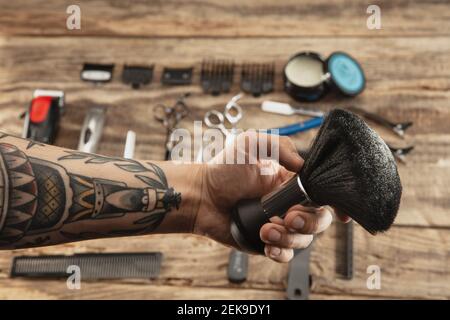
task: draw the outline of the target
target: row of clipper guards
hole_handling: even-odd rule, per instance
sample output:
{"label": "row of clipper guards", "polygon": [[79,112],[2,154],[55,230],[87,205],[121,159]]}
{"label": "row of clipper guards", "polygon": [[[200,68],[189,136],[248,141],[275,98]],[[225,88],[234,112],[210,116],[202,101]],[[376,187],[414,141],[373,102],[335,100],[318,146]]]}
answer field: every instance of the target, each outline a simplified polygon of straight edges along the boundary
{"label": "row of clipper guards", "polygon": [[[139,89],[141,86],[150,84],[153,79],[154,69],[154,65],[147,66],[129,65],[124,65],[122,73],[122,82],[129,85],[134,89]],[[112,81],[115,64],[99,64],[85,63],[81,72],[81,78],[83,81],[90,82],[97,84],[106,83]],[[161,83],[164,85],[186,85],[191,84],[192,81],[193,67],[183,68],[179,68],[165,67],[162,72],[161,79]]]}
{"label": "row of clipper guards", "polygon": [[[154,69],[153,65],[148,66],[124,65],[122,73],[122,82],[129,85],[134,89],[139,89],[141,86],[150,84],[153,79]],[[99,64],[85,63],[81,72],[81,80],[92,83],[99,84],[110,82],[113,78],[114,64]],[[193,68],[169,68],[165,67],[161,76],[161,83],[165,85],[187,85],[191,83],[192,79]]]}
{"label": "row of clipper guards", "polygon": [[[235,63],[231,60],[204,60],[201,65],[200,78],[200,82],[204,93],[211,94],[215,96],[224,93],[229,93],[232,87],[235,71]],[[273,91],[274,87],[275,67],[273,63],[243,63],[241,70],[241,79],[240,86],[242,91],[250,94],[256,97]],[[153,79],[154,69],[154,65],[147,66],[125,65],[122,72],[122,82],[136,89],[151,83]],[[81,72],[81,80],[89,82],[99,84],[110,82],[113,78],[114,64],[99,64],[85,63]],[[161,84],[170,86],[179,85],[191,85],[194,72],[194,67],[175,68],[173,67],[164,67],[161,76]]]}
{"label": "row of clipper guards", "polygon": [[[228,93],[232,87],[234,75],[235,65],[233,61],[221,60],[204,60],[202,64],[201,75],[201,83],[204,93],[208,93],[214,95],[218,95],[222,93]],[[274,89],[275,67],[274,63],[243,63],[241,67],[241,80],[240,85],[241,91],[248,93],[256,97],[272,92]]]}

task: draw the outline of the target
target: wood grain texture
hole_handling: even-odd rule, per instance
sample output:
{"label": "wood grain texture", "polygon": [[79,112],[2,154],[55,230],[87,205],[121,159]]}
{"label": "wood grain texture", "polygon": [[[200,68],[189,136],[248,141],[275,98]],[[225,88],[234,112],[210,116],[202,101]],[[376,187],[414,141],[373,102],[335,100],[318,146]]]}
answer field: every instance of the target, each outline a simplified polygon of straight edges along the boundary
{"label": "wood grain texture", "polygon": [[[94,240],[52,247],[23,250],[12,252],[0,252],[0,298],[13,297],[12,292],[25,298],[41,297],[48,298],[116,298],[120,297],[153,299],[162,298],[208,298],[223,299],[227,298],[258,299],[284,299],[287,280],[287,265],[272,262],[263,257],[250,256],[248,281],[236,286],[227,282],[226,273],[229,249],[206,238],[188,235],[160,235],[129,238]],[[327,295],[338,297],[350,294],[359,297],[421,298],[450,298],[450,249],[450,232],[446,230],[403,227],[395,227],[386,235],[370,236],[360,227],[355,227],[355,278],[351,281],[342,279],[339,275],[342,268],[343,256],[342,239],[343,233],[342,225],[336,224],[317,238],[314,244],[311,260],[312,288],[312,298]],[[152,250],[164,252],[164,257],[160,277],[156,280],[142,280],[82,282],[82,291],[68,290],[64,279],[50,281],[51,285],[39,285],[43,280],[8,279],[11,255],[34,254],[67,254],[87,252],[143,252]],[[366,282],[368,277],[367,270],[369,265],[378,265],[381,269],[381,290],[367,290]],[[234,289],[232,294],[228,289]],[[186,291],[190,287],[192,292]]]}
{"label": "wood grain texture", "polygon": [[[415,150],[408,156],[407,164],[399,166],[404,189],[401,211],[396,223],[404,225],[450,226],[449,202],[450,190],[447,186],[450,176],[450,128],[448,121],[450,114],[448,103],[450,96],[450,70],[444,66],[450,65],[450,42],[447,37],[426,38],[370,39],[330,39],[326,42],[316,38],[288,39],[216,39],[212,47],[208,39],[156,39],[62,38],[55,39],[30,37],[26,38],[1,38],[0,62],[4,65],[0,69],[4,76],[0,78],[0,107],[2,111],[0,125],[3,131],[18,134],[22,131],[19,116],[29,103],[32,90],[39,87],[64,89],[67,96],[67,112],[62,121],[61,131],[57,145],[76,149],[80,129],[87,107],[95,105],[108,105],[108,120],[99,153],[117,156],[122,154],[126,132],[130,127],[138,133],[136,157],[142,158],[163,159],[165,132],[163,127],[153,119],[152,107],[161,102],[171,104],[177,96],[187,91],[193,93],[188,102],[194,114],[180,125],[192,129],[192,121],[201,119],[206,111],[212,109],[222,109],[231,95],[216,97],[203,95],[198,84],[200,60],[205,56],[232,57],[238,62],[248,60],[255,56],[262,61],[276,61],[277,69],[276,93],[256,99],[249,97],[242,100],[245,115],[239,126],[243,128],[264,128],[284,125],[306,119],[301,117],[288,117],[265,114],[258,109],[264,99],[291,102],[282,91],[281,72],[287,57],[301,48],[313,49],[327,55],[334,50],[344,50],[354,55],[363,65],[368,81],[366,91],[355,99],[347,99],[332,95],[311,107],[320,107],[325,110],[335,106],[345,107],[350,103],[378,113],[395,121],[412,120],[414,124],[404,142],[379,126],[373,125],[388,142],[395,146],[415,145]],[[153,84],[138,90],[132,90],[120,82],[121,67],[125,63],[156,63]],[[114,82],[103,86],[95,86],[79,81],[79,72],[84,61],[117,63]],[[185,87],[163,87],[159,82],[162,66],[173,64],[173,60],[178,65],[193,65],[197,67],[194,77],[194,85]],[[306,148],[316,132],[311,131],[294,137],[298,148]],[[239,90],[236,76],[234,92]],[[130,56],[130,47],[137,54]]]}
{"label": "wood grain texture", "polygon": [[[70,31],[66,29],[66,8],[74,3],[69,0],[35,0],[31,2],[24,0],[0,0],[1,13],[0,18],[0,33],[4,35],[67,35],[82,36],[87,35],[155,37],[229,37],[331,36],[357,36],[382,37],[387,36],[450,35],[450,17],[447,0],[410,1],[406,0],[380,0],[376,1],[344,0],[335,1],[319,0],[308,0],[304,1],[288,0],[275,1],[271,0],[246,1],[234,0],[200,0],[196,1],[168,0],[82,0],[75,2],[81,7],[81,30]],[[369,14],[365,11],[373,3],[381,8],[382,30],[368,30],[366,23]]]}
{"label": "wood grain texture", "polygon": [[[0,0],[0,131],[20,135],[23,127],[19,116],[27,107],[35,88],[61,89],[66,92],[67,106],[56,145],[76,149],[83,117],[90,106],[98,105],[107,106],[107,121],[99,151],[105,155],[122,155],[126,131],[131,128],[137,132],[136,156],[140,158],[163,159],[165,131],[153,118],[152,107],[158,103],[172,103],[176,97],[188,91],[192,94],[187,101],[192,111],[191,117],[180,124],[191,130],[193,120],[202,118],[207,110],[222,109],[231,95],[212,97],[203,95],[199,86],[199,64],[204,57],[232,58],[236,61],[275,61],[277,71],[276,92],[261,98],[247,97],[241,101],[245,114],[239,128],[264,128],[284,125],[306,119],[300,116],[290,118],[262,113],[259,108],[261,102],[265,99],[294,103],[282,91],[281,71],[288,57],[299,51],[317,51],[327,57],[331,52],[341,50],[350,53],[363,65],[368,82],[365,92],[353,100],[331,95],[319,103],[307,105],[327,110],[335,106],[357,105],[397,121],[415,121],[404,142],[379,126],[373,126],[390,144],[397,146],[416,145],[405,165],[399,165],[404,191],[400,213],[395,225],[386,235],[370,236],[359,227],[355,228],[355,278],[350,282],[339,277],[343,264],[343,226],[337,223],[315,240],[311,259],[311,299],[422,298],[450,299],[450,105],[450,12],[447,0],[408,1],[404,0],[359,1],[355,0],[288,0],[228,1],[210,0],[184,1],[178,0],[158,1],[81,0],[82,30],[70,31],[66,29],[66,8],[73,1],[39,0]],[[229,284],[226,277],[229,249],[208,239],[189,235],[155,235],[129,238],[95,240],[44,248],[0,252],[0,299],[24,298],[37,299],[285,299],[288,266],[272,262],[262,257],[251,256],[249,280],[240,285]],[[137,280],[82,282],[82,290],[67,290],[65,280],[42,281],[8,278],[11,259],[14,255],[65,254],[88,252],[121,252],[126,251],[162,251],[164,255],[161,276],[153,281]],[[136,91],[120,83],[121,67],[125,64],[156,64],[153,84]],[[113,82],[103,86],[95,86],[79,81],[79,73],[83,62],[117,63]],[[195,66],[194,85],[183,87],[164,87],[159,84],[161,69],[165,66]],[[370,3],[381,7],[382,30],[368,30],[366,9]],[[381,269],[381,290],[369,290],[366,285],[368,265],[378,265]],[[316,132],[312,130],[293,138],[298,148],[306,148]],[[236,76],[233,92],[239,91]]]}

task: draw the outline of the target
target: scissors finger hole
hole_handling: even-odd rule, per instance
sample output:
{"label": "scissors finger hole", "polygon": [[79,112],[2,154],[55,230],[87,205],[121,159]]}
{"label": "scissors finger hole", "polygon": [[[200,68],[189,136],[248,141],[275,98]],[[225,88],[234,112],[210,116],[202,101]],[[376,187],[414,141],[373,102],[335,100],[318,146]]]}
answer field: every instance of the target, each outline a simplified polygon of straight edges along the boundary
{"label": "scissors finger hole", "polygon": [[204,120],[207,126],[212,127],[217,127],[224,124],[224,118],[222,113],[218,112],[213,110],[213,111],[206,112]]}
{"label": "scissors finger hole", "polygon": [[242,118],[242,110],[240,106],[236,103],[231,103],[233,104],[228,104],[226,107],[225,116],[226,114],[227,119],[230,123],[235,124]]}

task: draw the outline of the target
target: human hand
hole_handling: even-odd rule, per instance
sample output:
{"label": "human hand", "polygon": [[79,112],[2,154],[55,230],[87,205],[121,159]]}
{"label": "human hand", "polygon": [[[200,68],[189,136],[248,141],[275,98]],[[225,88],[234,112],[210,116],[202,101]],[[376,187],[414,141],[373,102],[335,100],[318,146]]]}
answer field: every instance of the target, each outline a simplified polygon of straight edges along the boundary
{"label": "human hand", "polygon": [[[203,172],[203,182],[201,203],[197,214],[194,229],[194,233],[207,236],[224,244],[239,248],[233,239],[230,232],[231,212],[238,200],[245,199],[259,198],[268,193],[299,171],[303,164],[303,160],[299,155],[292,141],[286,137],[278,137],[279,141],[279,162],[257,159],[255,164],[217,164],[217,159],[223,157],[228,148],[236,149],[236,143],[224,149],[212,162],[205,165]],[[290,208],[284,217],[272,217],[260,230],[260,237],[265,244],[265,253],[267,257],[279,262],[287,262],[293,258],[293,249],[305,248],[311,243],[314,234],[322,232],[331,224],[333,209],[329,207],[314,208],[297,205]],[[257,134],[258,144],[262,141],[272,143],[271,136]],[[255,138],[246,133],[239,135],[236,139],[244,139]],[[260,170],[267,170],[267,166],[271,167],[271,175],[262,175]],[[247,149],[238,151],[246,153],[247,159],[251,157],[248,148],[249,144],[245,144]]]}

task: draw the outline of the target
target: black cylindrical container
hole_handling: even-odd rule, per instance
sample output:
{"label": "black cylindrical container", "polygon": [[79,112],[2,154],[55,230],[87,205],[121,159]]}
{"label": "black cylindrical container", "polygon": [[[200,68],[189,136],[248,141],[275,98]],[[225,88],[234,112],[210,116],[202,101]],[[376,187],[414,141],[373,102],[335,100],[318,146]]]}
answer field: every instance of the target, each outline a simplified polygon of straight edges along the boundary
{"label": "black cylindrical container", "polygon": [[312,102],[320,99],[327,93],[329,88],[328,83],[328,75],[325,62],[319,54],[314,52],[301,52],[290,58],[284,68],[284,87],[286,92],[296,100]]}

